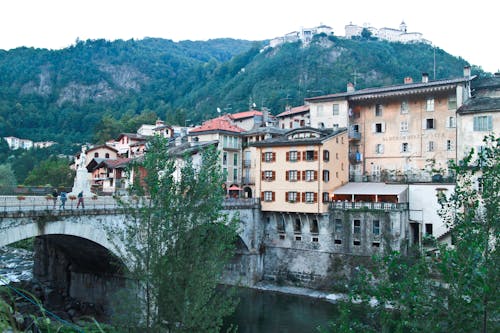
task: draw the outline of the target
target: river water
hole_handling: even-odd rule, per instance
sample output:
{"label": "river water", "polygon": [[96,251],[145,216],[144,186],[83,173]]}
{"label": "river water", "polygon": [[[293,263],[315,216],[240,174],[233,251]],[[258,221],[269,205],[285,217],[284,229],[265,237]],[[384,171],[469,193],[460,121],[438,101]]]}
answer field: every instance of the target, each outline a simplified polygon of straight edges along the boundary
{"label": "river water", "polygon": [[[322,299],[247,288],[237,288],[240,301],[234,314],[225,320],[225,328],[231,324],[238,327],[238,333],[301,333],[316,332],[319,326],[326,327],[329,321],[335,317],[336,311],[336,305]],[[33,254],[29,251],[3,246],[0,250],[0,285],[6,284],[7,280],[15,282],[32,280]]]}

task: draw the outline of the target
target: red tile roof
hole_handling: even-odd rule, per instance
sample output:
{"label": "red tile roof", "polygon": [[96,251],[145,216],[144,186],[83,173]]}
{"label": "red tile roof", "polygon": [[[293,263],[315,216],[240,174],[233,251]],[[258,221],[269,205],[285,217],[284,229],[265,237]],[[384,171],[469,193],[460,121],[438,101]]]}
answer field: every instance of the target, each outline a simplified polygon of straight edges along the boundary
{"label": "red tile roof", "polygon": [[303,105],[301,106],[295,107],[285,111],[277,115],[276,117],[283,117],[288,116],[294,114],[302,113],[306,112],[310,110],[310,106],[308,105]]}
{"label": "red tile roof", "polygon": [[205,122],[200,126],[190,130],[190,133],[204,132],[209,131],[224,131],[240,133],[245,131],[245,130],[233,124],[232,123],[230,117],[226,116],[222,116],[217,118],[211,119]]}
{"label": "red tile roof", "polygon": [[254,110],[248,110],[250,111],[246,111],[228,115],[231,119],[236,120],[253,117],[256,116],[261,116],[264,114],[260,111]]}

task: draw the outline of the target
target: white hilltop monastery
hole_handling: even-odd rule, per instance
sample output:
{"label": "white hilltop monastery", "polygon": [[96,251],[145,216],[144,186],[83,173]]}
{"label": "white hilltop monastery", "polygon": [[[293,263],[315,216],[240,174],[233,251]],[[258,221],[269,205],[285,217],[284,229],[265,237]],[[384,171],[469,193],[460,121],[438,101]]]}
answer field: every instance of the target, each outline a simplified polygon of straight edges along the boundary
{"label": "white hilltop monastery", "polygon": [[372,34],[372,36],[377,38],[381,40],[386,40],[391,42],[412,43],[417,43],[417,42],[430,44],[431,42],[423,38],[422,34],[418,32],[408,32],[406,23],[402,21],[398,29],[384,27],[379,29],[373,27],[367,24],[360,26],[352,24],[352,22],[345,26],[345,38],[351,38],[361,36],[363,29],[369,30]]}

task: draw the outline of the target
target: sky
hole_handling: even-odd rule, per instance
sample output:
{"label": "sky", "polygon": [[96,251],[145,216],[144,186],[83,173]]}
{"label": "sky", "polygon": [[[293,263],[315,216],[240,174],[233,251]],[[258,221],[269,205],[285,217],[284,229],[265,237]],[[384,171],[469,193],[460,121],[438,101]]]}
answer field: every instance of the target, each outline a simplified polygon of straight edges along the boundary
{"label": "sky", "polygon": [[336,36],[345,35],[344,27],[351,22],[360,26],[367,24],[377,28],[398,28],[403,19],[408,27],[408,32],[419,32],[436,46],[455,56],[459,56],[489,72],[497,72],[500,68],[500,26],[498,22],[498,7],[493,0],[476,0],[471,2],[462,0],[425,0],[415,1],[393,0],[346,0],[342,1],[328,0],[287,1],[281,0],[254,0],[248,1],[228,0],[9,0],[0,0],[0,49],[7,50],[22,46],[53,49],[60,49],[74,44],[77,39],[141,39],[145,37],[157,37],[175,40],[205,40],[217,38],[230,38],[252,40],[271,39],[302,28],[311,28],[323,24],[332,27]]}

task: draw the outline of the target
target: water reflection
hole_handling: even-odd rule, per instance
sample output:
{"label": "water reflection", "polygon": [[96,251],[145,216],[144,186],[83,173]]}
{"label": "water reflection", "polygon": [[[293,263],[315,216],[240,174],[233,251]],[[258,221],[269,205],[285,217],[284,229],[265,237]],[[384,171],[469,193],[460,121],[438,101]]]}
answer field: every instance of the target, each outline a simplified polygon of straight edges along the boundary
{"label": "water reflection", "polygon": [[238,291],[240,298],[240,303],[234,314],[229,318],[227,318],[226,323],[232,323],[238,326],[238,332],[243,333],[264,333],[268,332],[279,333],[298,333],[317,332],[317,326],[326,327],[328,322],[334,318],[336,314],[336,305],[330,303],[322,300],[305,297],[244,288],[240,288]]}

